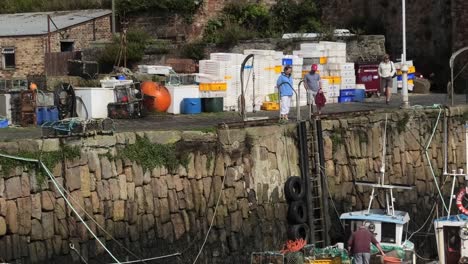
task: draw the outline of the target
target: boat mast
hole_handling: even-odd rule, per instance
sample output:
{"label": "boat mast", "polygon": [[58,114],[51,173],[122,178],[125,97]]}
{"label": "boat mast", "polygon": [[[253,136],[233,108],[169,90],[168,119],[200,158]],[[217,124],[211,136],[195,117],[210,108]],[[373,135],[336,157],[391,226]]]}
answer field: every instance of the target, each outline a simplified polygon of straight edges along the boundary
{"label": "boat mast", "polygon": [[415,186],[395,185],[385,184],[385,170],[386,162],[385,164],[386,156],[386,148],[387,126],[388,118],[386,113],[385,120],[385,125],[383,137],[382,163],[380,170],[380,177],[377,183],[361,182],[356,181],[355,184],[357,185],[368,186],[372,187],[369,203],[367,211],[369,214],[371,209],[374,198],[376,195],[376,189],[385,189],[386,211],[387,215],[395,216],[394,202],[393,189],[411,189]]}

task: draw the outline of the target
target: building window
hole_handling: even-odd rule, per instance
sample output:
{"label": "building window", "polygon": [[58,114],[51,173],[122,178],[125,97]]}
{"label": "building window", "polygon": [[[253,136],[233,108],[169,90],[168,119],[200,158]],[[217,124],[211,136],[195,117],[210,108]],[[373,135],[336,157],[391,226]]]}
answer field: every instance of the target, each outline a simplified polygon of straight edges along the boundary
{"label": "building window", "polygon": [[3,69],[14,69],[15,67],[15,48],[2,48],[1,53],[2,51],[2,65]]}
{"label": "building window", "polygon": [[72,52],[74,49],[74,41],[62,41],[60,42],[61,48],[61,52]]}

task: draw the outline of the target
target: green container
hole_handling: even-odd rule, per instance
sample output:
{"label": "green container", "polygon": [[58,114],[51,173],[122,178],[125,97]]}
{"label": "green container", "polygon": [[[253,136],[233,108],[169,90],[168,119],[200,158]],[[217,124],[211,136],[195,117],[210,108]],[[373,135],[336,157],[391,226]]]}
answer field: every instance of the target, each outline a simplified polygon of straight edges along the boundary
{"label": "green container", "polygon": [[214,98],[202,98],[202,102],[203,112],[222,112],[223,110],[223,98],[221,97],[218,97]]}

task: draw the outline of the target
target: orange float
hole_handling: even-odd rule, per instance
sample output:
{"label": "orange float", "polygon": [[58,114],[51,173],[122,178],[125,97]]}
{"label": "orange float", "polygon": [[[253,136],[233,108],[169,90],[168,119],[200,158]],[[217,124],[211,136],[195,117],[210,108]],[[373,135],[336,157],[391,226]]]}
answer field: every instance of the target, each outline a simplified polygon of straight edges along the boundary
{"label": "orange float", "polygon": [[36,83],[32,82],[31,82],[29,86],[29,89],[32,91],[37,90],[37,88],[38,88]]}
{"label": "orange float", "polygon": [[144,103],[145,107],[149,110],[154,110],[158,112],[166,112],[169,107],[171,103],[171,96],[167,88],[157,83],[149,81],[146,81],[141,84],[141,91],[145,96]]}

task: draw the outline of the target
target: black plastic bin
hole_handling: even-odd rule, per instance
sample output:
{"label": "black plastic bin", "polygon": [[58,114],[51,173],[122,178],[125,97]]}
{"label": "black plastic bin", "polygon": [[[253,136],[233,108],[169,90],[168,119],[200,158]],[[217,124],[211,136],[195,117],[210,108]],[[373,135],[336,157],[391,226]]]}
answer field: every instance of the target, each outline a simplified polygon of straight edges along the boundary
{"label": "black plastic bin", "polygon": [[202,111],[205,112],[222,112],[223,110],[223,97],[217,97],[215,98],[202,98]]}

